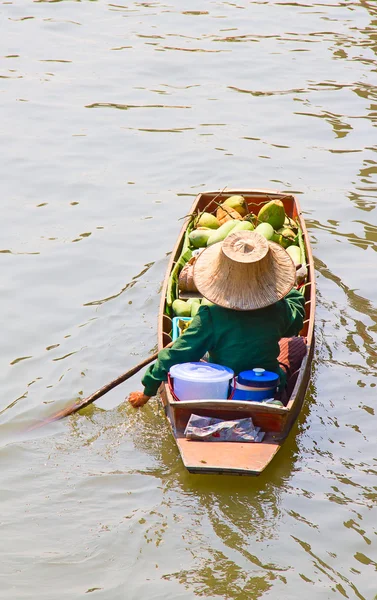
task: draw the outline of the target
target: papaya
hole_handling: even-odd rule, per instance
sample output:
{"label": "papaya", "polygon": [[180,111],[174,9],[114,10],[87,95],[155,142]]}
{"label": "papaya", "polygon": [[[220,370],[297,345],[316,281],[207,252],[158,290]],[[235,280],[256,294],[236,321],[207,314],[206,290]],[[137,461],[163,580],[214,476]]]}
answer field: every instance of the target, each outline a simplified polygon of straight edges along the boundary
{"label": "papaya", "polygon": [[219,221],[218,220],[215,215],[212,214],[207,212],[202,212],[204,213],[201,213],[196,223],[197,228],[198,227],[204,227],[212,229],[217,229],[220,225]]}
{"label": "papaya", "polygon": [[196,229],[192,231],[189,235],[189,239],[191,244],[196,248],[201,248],[206,246],[209,238],[213,232],[215,230],[211,229],[206,229],[202,228],[204,229]]}
{"label": "papaya", "polygon": [[179,317],[190,317],[191,315],[191,307],[183,300],[177,299],[173,301],[172,308],[173,310],[175,315]]}
{"label": "papaya", "polygon": [[285,217],[286,217],[283,203],[279,200],[272,200],[261,208],[258,214],[258,220],[261,222],[267,222],[276,230],[280,229],[284,225]]}
{"label": "papaya", "polygon": [[229,220],[222,224],[218,229],[213,231],[213,232],[208,239],[207,246],[209,246],[213,244],[224,240],[225,238],[235,226],[238,221],[234,220]]}
{"label": "papaya", "polygon": [[272,240],[272,239],[274,235],[274,230],[272,226],[268,223],[260,223],[254,230],[264,236],[267,240]]}

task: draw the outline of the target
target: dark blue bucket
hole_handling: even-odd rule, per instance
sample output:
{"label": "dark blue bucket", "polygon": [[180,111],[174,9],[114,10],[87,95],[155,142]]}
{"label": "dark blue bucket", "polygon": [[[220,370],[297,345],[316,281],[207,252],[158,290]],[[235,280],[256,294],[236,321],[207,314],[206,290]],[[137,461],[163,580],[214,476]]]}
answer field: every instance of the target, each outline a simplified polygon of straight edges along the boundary
{"label": "dark blue bucket", "polygon": [[253,401],[259,402],[274,397],[279,381],[279,375],[273,372],[266,371],[263,369],[253,369],[253,370],[241,372],[236,379],[235,390],[232,385],[232,399],[236,400]]}

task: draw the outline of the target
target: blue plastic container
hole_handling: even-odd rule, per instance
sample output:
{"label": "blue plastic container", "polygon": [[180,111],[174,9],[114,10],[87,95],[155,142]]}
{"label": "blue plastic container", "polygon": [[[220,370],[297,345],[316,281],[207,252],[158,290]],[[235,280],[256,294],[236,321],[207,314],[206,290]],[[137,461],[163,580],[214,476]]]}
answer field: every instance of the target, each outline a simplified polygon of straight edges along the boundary
{"label": "blue plastic container", "polygon": [[274,397],[278,385],[280,381],[277,373],[266,371],[263,369],[256,368],[256,369],[241,372],[236,379],[235,389],[231,386],[234,391],[232,399],[236,400],[255,401],[259,402]]}
{"label": "blue plastic container", "polygon": [[175,341],[181,335],[180,330],[178,323],[180,321],[185,321],[189,322],[192,321],[192,317],[174,317],[172,320],[172,340]]}

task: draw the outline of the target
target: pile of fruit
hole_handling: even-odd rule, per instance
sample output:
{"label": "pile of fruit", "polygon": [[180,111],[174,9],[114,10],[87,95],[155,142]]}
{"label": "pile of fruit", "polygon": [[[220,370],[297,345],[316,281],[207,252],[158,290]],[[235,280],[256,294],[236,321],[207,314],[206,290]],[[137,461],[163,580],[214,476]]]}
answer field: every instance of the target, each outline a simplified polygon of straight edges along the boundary
{"label": "pile of fruit", "polygon": [[298,227],[294,220],[286,215],[283,203],[279,200],[272,200],[262,206],[257,215],[248,212],[248,208],[244,197],[240,195],[235,195],[230,197],[217,207],[216,216],[207,212],[200,213],[196,219],[194,227],[189,236],[190,246],[195,249],[206,247],[223,240],[232,233],[242,230],[256,231],[262,235],[268,240],[278,243],[287,250],[296,265],[303,263],[299,245]]}
{"label": "pile of fruit", "polygon": [[186,301],[181,299],[177,299],[173,302],[172,306],[175,316],[180,317],[194,317],[198,311],[201,305],[210,305],[214,304],[205,298],[200,299],[198,298],[191,298]]}
{"label": "pile of fruit", "polygon": [[181,256],[174,267],[169,280],[166,299],[166,308],[168,316],[187,317],[193,318],[198,311],[201,304],[212,304],[206,299],[191,298],[186,301],[179,298],[179,290],[178,277],[181,270],[191,258],[193,251],[222,241],[230,234],[243,230],[256,231],[262,235],[268,240],[280,244],[287,251],[296,267],[296,285],[304,294],[307,274],[305,251],[302,232],[298,224],[286,214],[283,203],[279,200],[272,200],[263,205],[257,214],[250,213],[244,197],[240,195],[233,195],[217,206],[216,215],[205,211],[193,216],[185,235]]}

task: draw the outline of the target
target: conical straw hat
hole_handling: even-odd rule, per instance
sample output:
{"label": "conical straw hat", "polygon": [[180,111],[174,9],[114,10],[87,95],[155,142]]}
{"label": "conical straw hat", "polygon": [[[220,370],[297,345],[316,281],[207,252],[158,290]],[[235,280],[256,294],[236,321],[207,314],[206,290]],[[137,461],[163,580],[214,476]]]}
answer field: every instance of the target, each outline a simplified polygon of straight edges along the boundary
{"label": "conical straw hat", "polygon": [[268,241],[260,234],[254,231],[241,231],[230,235],[222,242],[215,243],[201,252],[194,265],[194,281],[199,292],[210,301],[225,308],[243,311],[259,309],[275,303],[284,297],[294,287],[296,270],[294,264],[286,250],[276,243]]}

